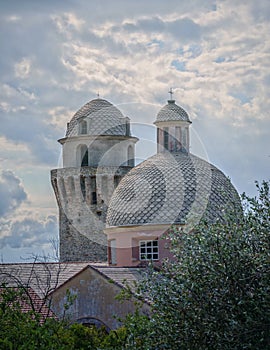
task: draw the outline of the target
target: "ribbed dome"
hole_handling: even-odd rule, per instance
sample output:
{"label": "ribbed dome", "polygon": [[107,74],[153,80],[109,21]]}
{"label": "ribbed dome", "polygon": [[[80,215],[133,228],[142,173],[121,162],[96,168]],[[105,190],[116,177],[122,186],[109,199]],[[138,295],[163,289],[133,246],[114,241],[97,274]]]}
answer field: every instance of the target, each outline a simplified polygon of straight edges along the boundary
{"label": "ribbed dome", "polygon": [[162,107],[160,111],[158,112],[157,117],[155,123],[157,122],[166,121],[184,121],[191,122],[187,113],[183,108],[177,105],[176,105],[174,100],[168,100],[168,104]]}
{"label": "ribbed dome", "polygon": [[236,190],[226,176],[218,169],[214,166],[192,154],[174,153],[158,153],[131,170],[122,180],[113,195],[111,199],[107,214],[107,226],[119,226],[148,224],[197,223],[203,218],[207,220],[212,221],[222,216],[222,209],[231,204],[241,212],[241,204]]}
{"label": "ribbed dome", "polygon": [[87,103],[77,111],[70,121],[66,134],[66,136],[73,136],[78,135],[78,128],[77,126],[80,121],[86,118],[89,118],[90,124],[89,130],[87,134],[94,135],[121,135],[125,136],[126,132],[123,120],[124,117],[120,110],[111,103],[106,100],[98,98],[99,99],[94,99]]}

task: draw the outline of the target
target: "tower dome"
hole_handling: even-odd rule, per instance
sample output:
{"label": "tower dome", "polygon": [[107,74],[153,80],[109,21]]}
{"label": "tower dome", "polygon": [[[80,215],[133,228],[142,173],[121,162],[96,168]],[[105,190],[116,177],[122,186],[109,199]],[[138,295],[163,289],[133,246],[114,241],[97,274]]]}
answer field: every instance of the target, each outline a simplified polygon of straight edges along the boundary
{"label": "tower dome", "polygon": [[240,202],[237,192],[229,180],[218,168],[193,154],[162,152],[151,157],[130,171],[122,180],[111,199],[107,215],[107,226],[152,225],[191,224],[195,226],[202,218],[212,222],[219,218],[222,218],[223,212],[227,207],[236,207],[240,208]]}
{"label": "tower dome", "polygon": [[120,110],[111,103],[104,99],[98,98],[90,101],[80,108],[74,115],[68,124],[66,136],[75,136],[79,134],[98,135],[111,135],[126,136],[127,132],[125,125],[126,118],[123,115]]}
{"label": "tower dome", "polygon": [[[189,129],[191,122],[187,113],[183,108],[175,104],[175,100],[170,99],[166,105],[161,108],[157,115],[156,120],[154,123],[157,128],[157,153],[166,151],[173,152],[178,152],[189,153]],[[172,89],[168,92],[172,95]]]}
{"label": "tower dome", "polygon": [[186,111],[181,107],[176,104],[175,105],[175,100],[168,100],[168,104],[162,107],[160,111],[158,112],[155,124],[158,122],[177,121],[185,121],[191,123],[188,115]]}

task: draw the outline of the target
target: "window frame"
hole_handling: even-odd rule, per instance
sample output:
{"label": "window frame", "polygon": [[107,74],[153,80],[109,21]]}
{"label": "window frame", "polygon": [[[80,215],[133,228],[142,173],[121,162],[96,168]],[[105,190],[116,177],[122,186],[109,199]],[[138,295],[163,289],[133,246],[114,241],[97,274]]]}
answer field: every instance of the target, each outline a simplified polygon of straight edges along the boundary
{"label": "window frame", "polygon": [[82,120],[80,123],[80,134],[82,135],[86,135],[88,130],[86,129],[88,129],[87,125],[87,121],[86,120]]}
{"label": "window frame", "polygon": [[166,150],[169,150],[169,129],[168,127],[164,127],[163,132],[163,140],[164,144],[163,145]]}
{"label": "window frame", "polygon": [[142,261],[158,261],[159,259],[159,243],[158,239],[154,239],[156,240],[140,240],[139,243],[139,260]]}

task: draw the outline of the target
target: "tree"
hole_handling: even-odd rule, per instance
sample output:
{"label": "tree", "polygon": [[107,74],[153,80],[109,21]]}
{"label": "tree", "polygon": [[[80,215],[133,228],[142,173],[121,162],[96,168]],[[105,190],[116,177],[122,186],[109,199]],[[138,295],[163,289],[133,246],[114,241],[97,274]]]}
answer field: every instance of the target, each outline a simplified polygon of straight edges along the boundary
{"label": "tree", "polygon": [[[139,293],[145,292],[152,303],[152,316],[147,325],[147,332],[142,332],[139,340],[144,342],[144,349],[177,349],[190,350],[211,349],[216,350],[257,349],[270,349],[270,224],[270,202],[269,183],[264,181],[260,187],[257,182],[258,198],[251,199],[243,194],[244,214],[236,216],[235,212],[227,212],[224,221],[218,221],[213,224],[202,223],[193,232],[186,232],[182,229],[175,228],[170,236],[172,244],[171,249],[174,255],[175,261],[165,261],[160,272],[150,267],[148,277],[142,284]],[[132,322],[142,322],[135,314]]]}
{"label": "tree", "polygon": [[[66,350],[107,349],[105,350],[120,348],[125,339],[125,330],[121,329],[107,334],[106,328],[87,327],[81,324],[71,324],[67,316],[59,319],[53,313],[50,308],[52,300],[51,293],[57,286],[61,278],[61,274],[65,272],[66,266],[60,263],[48,263],[45,257],[41,257],[35,256],[33,262],[29,264],[19,265],[15,264],[11,269],[9,265],[4,264],[0,266],[0,349],[3,350],[30,350],[35,349]],[[67,301],[64,306],[65,311],[69,309],[76,297],[67,290]]]}
{"label": "tree", "polygon": [[2,285],[0,297],[0,350],[11,350],[15,349],[22,350],[34,350],[38,349],[43,350],[97,350],[122,349],[126,336],[125,329],[120,329],[116,331],[111,331],[108,335],[105,328],[87,327],[81,324],[71,324],[66,320],[60,320],[50,317],[41,320],[40,314],[30,308],[28,310],[23,306],[29,301],[28,296],[22,288],[13,288]]}

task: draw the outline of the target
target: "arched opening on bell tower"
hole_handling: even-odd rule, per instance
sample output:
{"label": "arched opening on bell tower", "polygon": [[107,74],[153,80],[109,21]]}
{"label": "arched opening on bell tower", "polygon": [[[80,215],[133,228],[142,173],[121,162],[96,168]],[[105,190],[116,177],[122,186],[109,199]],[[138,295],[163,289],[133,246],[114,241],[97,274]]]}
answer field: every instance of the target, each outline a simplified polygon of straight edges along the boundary
{"label": "arched opening on bell tower", "polygon": [[128,147],[127,154],[128,160],[127,162],[128,166],[134,166],[134,155],[133,148],[130,144]]}
{"label": "arched opening on bell tower", "polygon": [[77,166],[81,167],[88,166],[89,166],[89,160],[88,151],[88,147],[85,145],[79,145],[77,149]]}

